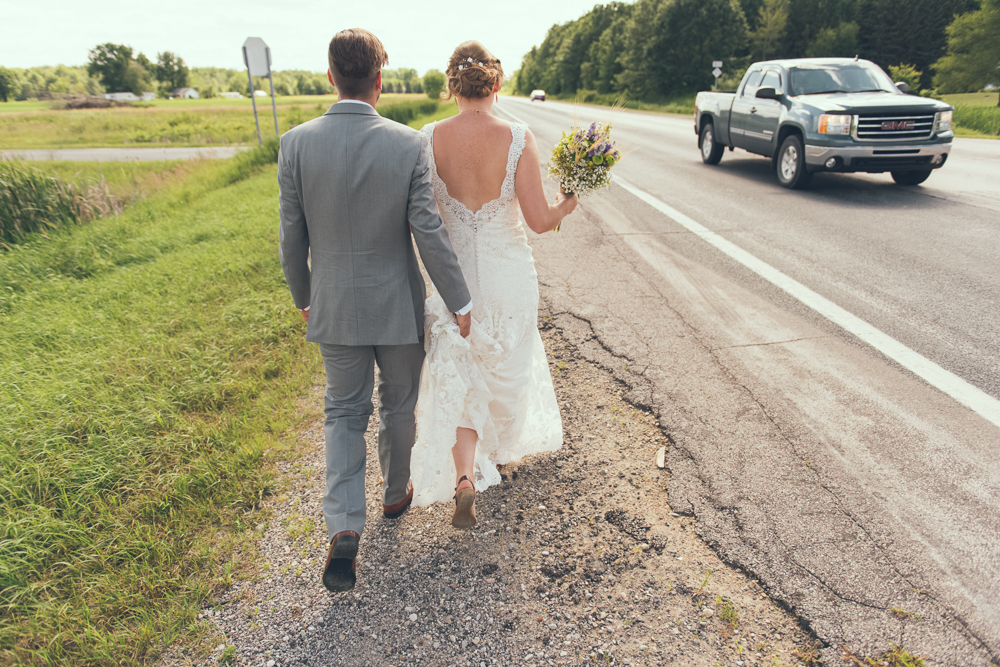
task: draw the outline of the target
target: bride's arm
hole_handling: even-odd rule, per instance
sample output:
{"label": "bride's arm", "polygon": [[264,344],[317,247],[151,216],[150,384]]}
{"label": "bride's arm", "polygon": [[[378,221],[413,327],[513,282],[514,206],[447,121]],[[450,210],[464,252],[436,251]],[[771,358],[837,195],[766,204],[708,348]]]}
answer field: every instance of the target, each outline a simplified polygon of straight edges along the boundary
{"label": "bride's arm", "polygon": [[515,191],[519,201],[522,214],[529,228],[536,233],[540,234],[556,228],[565,216],[572,212],[577,204],[577,197],[557,194],[555,205],[549,205],[544,193],[539,165],[539,156],[537,146],[532,133],[527,130],[525,147],[520,158],[515,176]]}

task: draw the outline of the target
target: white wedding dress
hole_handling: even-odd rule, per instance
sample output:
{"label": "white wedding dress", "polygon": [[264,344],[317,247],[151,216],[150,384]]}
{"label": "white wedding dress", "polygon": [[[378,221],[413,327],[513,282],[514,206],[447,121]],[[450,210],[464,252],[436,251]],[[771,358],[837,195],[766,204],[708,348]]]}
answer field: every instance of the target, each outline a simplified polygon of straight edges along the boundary
{"label": "white wedding dress", "polygon": [[422,129],[431,142],[431,174],[438,206],[473,299],[471,334],[463,339],[452,315],[436,291],[427,300],[425,310],[425,347],[427,354],[423,367],[416,413],[417,435],[411,461],[415,506],[453,499],[456,473],[452,453],[458,427],[472,428],[478,435],[474,482],[477,493],[502,481],[496,466],[534,453],[555,451],[562,445],[562,424],[542,341],[537,328],[538,286],[533,257],[520,218],[514,183],[518,162],[525,143],[526,126],[516,124],[511,127],[512,139],[500,196],[473,212],[449,195],[446,184],[439,178],[433,155],[434,123]]}

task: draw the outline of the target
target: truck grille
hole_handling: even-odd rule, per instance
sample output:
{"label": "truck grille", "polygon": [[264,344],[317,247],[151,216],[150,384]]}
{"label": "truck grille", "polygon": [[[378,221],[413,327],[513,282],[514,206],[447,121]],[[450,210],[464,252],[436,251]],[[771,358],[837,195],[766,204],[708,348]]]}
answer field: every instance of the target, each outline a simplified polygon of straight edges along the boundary
{"label": "truck grille", "polygon": [[914,115],[914,114],[855,116],[854,138],[863,141],[867,140],[882,141],[902,141],[924,139],[930,138],[934,132],[935,120],[935,113]]}

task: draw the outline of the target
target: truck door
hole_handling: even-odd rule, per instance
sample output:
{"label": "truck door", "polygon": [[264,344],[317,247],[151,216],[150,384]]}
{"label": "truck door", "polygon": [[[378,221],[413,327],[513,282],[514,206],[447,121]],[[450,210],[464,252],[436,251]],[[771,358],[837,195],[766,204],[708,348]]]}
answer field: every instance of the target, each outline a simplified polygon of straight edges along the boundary
{"label": "truck door", "polygon": [[[782,109],[782,103],[778,100],[754,98],[751,105],[744,129],[745,148],[751,152],[770,157],[776,149],[773,145]],[[765,71],[758,88],[774,88],[780,95],[783,91],[780,72],[770,69]]]}
{"label": "truck door", "polygon": [[744,136],[747,118],[756,101],[754,95],[762,77],[763,73],[760,69],[749,72],[742,87],[734,98],[730,116],[730,140],[735,147],[747,148]]}

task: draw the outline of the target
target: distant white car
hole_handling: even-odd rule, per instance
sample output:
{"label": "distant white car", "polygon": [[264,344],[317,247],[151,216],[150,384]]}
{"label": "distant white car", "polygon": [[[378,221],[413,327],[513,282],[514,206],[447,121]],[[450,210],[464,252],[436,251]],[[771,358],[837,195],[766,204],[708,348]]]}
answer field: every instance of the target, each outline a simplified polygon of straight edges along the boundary
{"label": "distant white car", "polygon": [[537,90],[533,90],[530,96],[530,101],[540,100],[541,101],[545,101],[546,95],[545,91],[540,89],[535,89]]}

